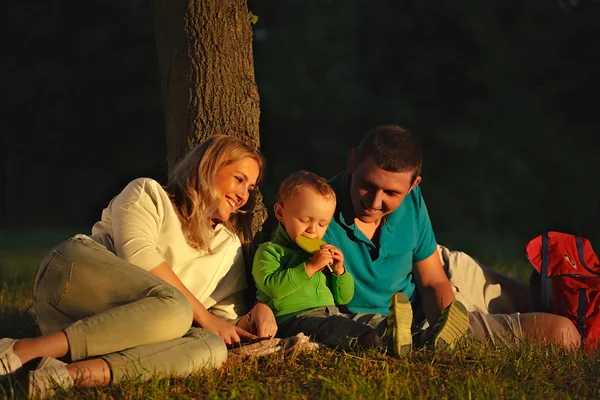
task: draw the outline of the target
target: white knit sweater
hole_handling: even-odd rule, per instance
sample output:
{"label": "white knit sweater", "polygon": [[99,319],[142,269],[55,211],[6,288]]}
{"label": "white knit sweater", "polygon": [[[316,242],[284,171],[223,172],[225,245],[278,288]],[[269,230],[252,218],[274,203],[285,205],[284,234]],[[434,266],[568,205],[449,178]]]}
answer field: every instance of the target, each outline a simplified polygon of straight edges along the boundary
{"label": "white knit sweater", "polygon": [[91,238],[105,246],[118,256],[139,267],[149,271],[163,262],[167,262],[182,282],[209,311],[218,316],[227,320],[234,320],[248,309],[243,296],[246,285],[246,278],[240,240],[237,236],[222,225],[217,226],[210,244],[213,254],[191,248],[187,243],[181,229],[181,225],[168,195],[157,181],[147,178],[138,178],[127,185],[122,192],[112,199],[107,207],[103,210],[101,220],[93,225]]}

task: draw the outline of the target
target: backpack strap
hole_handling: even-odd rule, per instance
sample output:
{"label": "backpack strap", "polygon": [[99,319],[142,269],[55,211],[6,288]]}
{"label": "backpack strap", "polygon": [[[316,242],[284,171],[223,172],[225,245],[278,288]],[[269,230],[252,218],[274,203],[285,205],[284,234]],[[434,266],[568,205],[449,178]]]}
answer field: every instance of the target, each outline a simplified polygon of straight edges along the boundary
{"label": "backpack strap", "polygon": [[577,321],[576,326],[579,332],[581,339],[581,345],[583,348],[583,343],[585,335],[585,331],[586,311],[587,306],[586,289],[582,288],[578,290],[579,297],[576,321]]}
{"label": "backpack strap", "polygon": [[547,312],[551,312],[550,298],[549,293],[549,279],[548,275],[549,261],[549,239],[548,232],[542,233],[542,260],[540,274],[541,284],[541,288],[540,301],[542,309]]}
{"label": "backpack strap", "polygon": [[576,327],[580,336],[581,340],[581,347],[583,348],[584,344],[585,332],[585,323],[587,318],[586,313],[587,305],[586,288],[581,288],[577,290],[578,296],[578,304],[577,308],[576,315],[572,314],[567,307],[564,299],[562,296],[558,296],[559,300],[558,303],[563,312],[557,315],[562,315],[566,317],[571,320]]}
{"label": "backpack strap", "polygon": [[[580,237],[576,237],[576,244],[580,263],[587,271],[596,276],[600,276],[600,273],[598,272],[598,268],[600,265],[595,265],[595,269],[592,269],[586,264],[585,259],[586,259],[584,245]],[[591,247],[587,249],[590,253],[595,255],[592,248]]]}

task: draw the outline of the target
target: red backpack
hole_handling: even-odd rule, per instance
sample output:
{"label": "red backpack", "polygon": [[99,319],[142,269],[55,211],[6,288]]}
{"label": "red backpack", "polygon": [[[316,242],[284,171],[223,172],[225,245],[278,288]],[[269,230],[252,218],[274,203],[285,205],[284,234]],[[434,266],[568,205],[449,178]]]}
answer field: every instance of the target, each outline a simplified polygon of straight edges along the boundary
{"label": "red backpack", "polygon": [[597,349],[600,335],[600,262],[591,245],[587,239],[569,234],[550,231],[536,237],[527,244],[526,251],[529,261],[534,268],[531,278],[530,285],[532,290],[534,303],[540,311],[553,313],[567,317],[575,324],[581,336],[583,349],[592,350]]}

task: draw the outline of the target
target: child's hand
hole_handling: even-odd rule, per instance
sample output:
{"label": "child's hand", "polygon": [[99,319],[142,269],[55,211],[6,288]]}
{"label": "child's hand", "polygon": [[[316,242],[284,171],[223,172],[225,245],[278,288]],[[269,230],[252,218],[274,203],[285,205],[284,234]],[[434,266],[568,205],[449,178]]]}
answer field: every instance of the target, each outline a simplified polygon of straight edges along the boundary
{"label": "child's hand", "polygon": [[344,261],[344,256],[340,249],[334,246],[328,244],[323,246],[323,249],[329,250],[333,260],[332,269],[333,273],[338,276],[343,274],[345,272]]}
{"label": "child's hand", "polygon": [[311,260],[306,265],[306,271],[310,278],[317,272],[320,271],[327,266],[333,264],[334,260],[331,253],[329,249],[323,247],[320,251],[315,252]]}

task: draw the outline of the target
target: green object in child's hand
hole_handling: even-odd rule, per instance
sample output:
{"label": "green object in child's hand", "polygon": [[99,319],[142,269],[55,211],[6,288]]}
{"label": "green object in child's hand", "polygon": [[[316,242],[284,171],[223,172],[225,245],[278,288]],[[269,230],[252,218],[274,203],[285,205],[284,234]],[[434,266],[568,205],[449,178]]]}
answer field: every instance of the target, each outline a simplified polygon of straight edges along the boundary
{"label": "green object in child's hand", "polygon": [[[327,244],[326,242],[320,239],[314,239],[308,238],[300,235],[295,238],[296,244],[304,250],[312,254],[320,250],[322,246]],[[326,265],[331,273],[332,269],[330,265]]]}
{"label": "green object in child's hand", "polygon": [[314,239],[305,237],[305,236],[300,235],[296,237],[295,241],[298,245],[300,247],[306,251],[312,254],[320,250],[323,245],[327,244],[326,242],[320,239]]}

